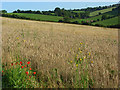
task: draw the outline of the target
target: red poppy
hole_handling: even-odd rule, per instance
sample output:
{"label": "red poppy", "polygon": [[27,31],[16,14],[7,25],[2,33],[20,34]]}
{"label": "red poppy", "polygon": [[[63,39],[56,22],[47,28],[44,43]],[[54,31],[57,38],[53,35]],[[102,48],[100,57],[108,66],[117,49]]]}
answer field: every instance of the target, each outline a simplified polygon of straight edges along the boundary
{"label": "red poppy", "polygon": [[32,68],[28,69],[31,70],[31,69]]}
{"label": "red poppy", "polygon": [[36,72],[33,72],[33,74],[36,74]]}
{"label": "red poppy", "polygon": [[21,60],[20,63],[21,64],[22,64]]}
{"label": "red poppy", "polygon": [[31,78],[31,76],[28,77]]}
{"label": "red poppy", "polygon": [[25,66],[26,68],[26,65]]}
{"label": "red poppy", "polygon": [[26,75],[28,75],[28,72],[26,72]]}
{"label": "red poppy", "polygon": [[13,63],[10,64],[13,66]]}
{"label": "red poppy", "polygon": [[3,71],[2,70],[2,72],[3,72]]}
{"label": "red poppy", "polygon": [[24,66],[21,66],[22,69]]}
{"label": "red poppy", "polygon": [[27,64],[30,64],[30,61],[28,61]]}
{"label": "red poppy", "polygon": [[20,66],[22,65],[20,64],[19,64]]}

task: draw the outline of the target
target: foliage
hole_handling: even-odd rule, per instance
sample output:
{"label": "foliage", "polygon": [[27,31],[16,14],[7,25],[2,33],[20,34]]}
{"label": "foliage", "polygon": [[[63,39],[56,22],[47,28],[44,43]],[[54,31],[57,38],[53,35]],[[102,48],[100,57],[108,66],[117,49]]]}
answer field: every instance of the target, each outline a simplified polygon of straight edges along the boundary
{"label": "foliage", "polygon": [[36,72],[33,70],[32,69],[30,65],[32,63],[29,61],[26,63],[21,62],[23,61],[16,61],[14,62],[3,64],[2,79],[3,84],[2,87],[5,88],[11,88],[9,87],[16,88],[32,88],[36,85],[35,82],[36,82],[35,78]]}
{"label": "foliage", "polygon": [[75,21],[71,23],[75,24],[79,24],[79,22],[77,21]]}
{"label": "foliage", "polygon": [[102,15],[102,20],[104,20],[108,18],[107,15],[103,14],[105,15]]}
{"label": "foliage", "polygon": [[105,26],[109,26],[118,25],[119,24],[118,20],[118,16],[116,17],[115,17],[101,21],[95,22],[92,24],[97,24]]}
{"label": "foliage", "polygon": [[64,17],[63,20],[65,23],[71,22],[70,21],[69,17]]}
{"label": "foliage", "polygon": [[44,21],[52,21],[57,22],[64,17],[52,16],[46,15],[34,14],[20,13],[7,13],[9,14],[4,14],[1,16],[8,17],[16,18],[25,19],[31,20]]}
{"label": "foliage", "polygon": [[3,14],[8,12],[5,10],[0,10],[0,14]]}
{"label": "foliage", "polygon": [[65,22],[63,20],[59,20],[58,22]]}
{"label": "foliage", "polygon": [[117,7],[111,7],[104,9],[100,10],[96,10],[96,11],[90,13],[90,17],[98,15],[100,15],[101,12],[101,14],[111,11],[113,11],[111,10]]}
{"label": "foliage", "polygon": [[56,7],[54,11],[55,13],[55,15],[60,16],[62,15],[62,13],[59,7]]}

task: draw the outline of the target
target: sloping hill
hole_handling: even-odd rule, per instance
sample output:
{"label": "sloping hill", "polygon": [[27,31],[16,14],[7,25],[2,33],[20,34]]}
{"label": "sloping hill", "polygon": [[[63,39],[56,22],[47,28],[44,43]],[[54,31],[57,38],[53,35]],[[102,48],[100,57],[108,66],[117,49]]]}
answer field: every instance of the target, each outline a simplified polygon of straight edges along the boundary
{"label": "sloping hill", "polygon": [[95,24],[104,25],[102,26],[107,26],[118,25],[118,17],[119,16],[115,17],[101,21],[93,23],[93,25]]}
{"label": "sloping hill", "polygon": [[8,13],[8,15],[17,15],[19,17],[28,18],[32,20],[36,20],[45,21],[50,21],[57,22],[64,17],[57,16],[43,15],[39,14],[35,14],[23,13]]}
{"label": "sloping hill", "polygon": [[102,10],[98,10],[90,13],[90,17],[95,16],[99,14],[100,11],[101,14],[111,11],[113,11],[111,10],[117,7],[112,7],[110,8],[104,9]]}
{"label": "sloping hill", "polygon": [[[103,26],[116,25],[118,24],[117,19],[118,19],[117,15],[118,17],[118,12],[119,8],[116,4],[115,6],[110,7],[106,9],[98,10],[90,13],[90,16],[92,17],[87,16],[89,17],[81,17],[85,15],[82,15],[80,14],[80,15],[77,13],[83,13],[85,12],[85,10],[83,11],[74,11],[73,10],[72,15],[74,15],[74,16],[78,14],[78,16],[77,16],[73,18],[70,18],[73,16],[67,16],[67,15],[63,17],[64,16],[59,16],[45,15],[41,14],[25,13],[4,13],[6,14],[1,16],[8,17],[9,17],[21,19],[34,20],[41,21],[60,22],[79,24],[86,25],[91,25],[100,24],[97,26]],[[99,15],[97,14],[102,13]],[[55,14],[53,13],[52,13],[53,15]],[[111,21],[114,20],[116,21]],[[68,18],[65,18],[66,17]]]}
{"label": "sloping hill", "polygon": [[72,22],[77,21],[80,23],[82,22],[80,21],[89,21],[94,20],[101,19],[102,15],[98,15],[100,16],[97,16],[85,19],[73,19],[71,20]]}
{"label": "sloping hill", "polygon": [[[72,22],[77,21],[80,23],[82,22],[80,21],[88,21],[88,22],[92,20],[98,21],[97,20],[100,21],[101,21],[102,17],[102,15],[107,15],[107,17],[114,17],[118,16],[118,8],[116,8],[113,10],[109,11],[110,9],[110,7],[108,11],[108,9],[106,10],[107,9],[99,10],[99,11],[103,11],[104,13],[100,15],[94,16],[89,18],[83,19],[73,19],[71,20]],[[97,12],[98,12],[98,11],[94,11]],[[106,11],[106,12],[105,13],[105,11]],[[99,19],[100,20],[98,20],[98,19]]]}

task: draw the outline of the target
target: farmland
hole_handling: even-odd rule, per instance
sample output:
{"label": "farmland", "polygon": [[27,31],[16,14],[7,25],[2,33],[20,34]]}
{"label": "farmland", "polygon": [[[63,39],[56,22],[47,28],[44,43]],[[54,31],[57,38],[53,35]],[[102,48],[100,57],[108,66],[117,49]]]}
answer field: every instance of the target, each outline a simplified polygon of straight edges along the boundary
{"label": "farmland", "polygon": [[[77,87],[84,88],[90,87],[97,88],[117,88],[118,84],[118,29],[109,28],[97,27],[81,25],[76,25],[61,23],[46,22],[40,21],[36,21],[24,20],[8,18],[2,17],[2,30],[2,57],[3,55],[2,61],[2,65],[6,65],[6,63],[11,65],[10,63],[19,59],[23,62],[26,62],[26,59],[30,60],[31,64],[31,68],[35,70],[37,72],[36,79],[34,76],[33,79],[35,80],[34,87],[47,88],[79,88]],[[27,16],[31,15],[33,14],[21,14]],[[88,71],[87,73],[83,72],[87,70]],[[83,75],[88,75],[89,73],[89,77]],[[10,65],[6,68],[9,69]],[[76,69],[78,73],[76,75]],[[38,18],[36,17],[38,16],[34,17],[32,18]],[[86,84],[84,85],[84,83],[88,83]],[[85,66],[88,65],[87,67]]]}
{"label": "farmland", "polygon": [[[98,20],[98,19],[101,20],[102,19],[102,15],[107,15],[107,17],[114,17],[113,19],[108,19],[103,21],[97,21],[97,22],[93,23],[93,26],[96,23],[99,24],[99,22],[102,23],[103,22],[103,24],[102,24],[103,26],[107,26],[107,25],[115,25],[118,24],[118,20],[117,20],[119,18],[117,16],[118,15],[118,11],[117,10],[109,11],[109,10],[112,10],[109,8],[108,10],[106,10],[105,9],[101,11],[107,11],[100,15],[98,15],[96,14],[97,16],[93,16],[85,19],[71,19],[72,22],[74,22],[74,21],[78,21],[80,24],[82,21],[91,21],[91,20]],[[94,12],[99,12],[99,10],[92,12],[93,14]],[[112,24],[113,22],[116,22],[116,23]],[[106,22],[106,21],[110,21],[110,22]],[[91,12],[90,15],[91,15]],[[114,18],[116,18],[114,19]],[[114,20],[116,20],[114,21]],[[116,16],[116,17],[115,17]],[[113,20],[113,21],[112,21]],[[106,22],[106,23],[105,22]]]}
{"label": "farmland", "polygon": [[111,10],[117,7],[112,7],[110,8],[105,9],[101,10],[98,10],[90,13],[90,16],[95,16],[99,14],[99,11],[101,13],[105,13],[111,11],[113,11]]}
{"label": "farmland", "polygon": [[46,21],[52,21],[57,22],[64,17],[53,16],[47,15],[34,14],[30,14],[26,13],[28,14],[24,13],[10,13],[8,14],[20,16],[22,17],[29,18],[33,20],[37,20]]}
{"label": "farmland", "polygon": [[86,11],[74,11],[72,12],[79,13],[84,13]]}
{"label": "farmland", "polygon": [[74,19],[70,20],[73,22],[74,21],[78,21],[80,24],[82,20],[83,21],[89,21],[94,20],[101,19],[102,15],[98,15],[100,16],[97,16],[85,19]]}
{"label": "farmland", "polygon": [[[9,14],[14,15],[12,14],[19,16],[17,17],[21,16],[20,17],[30,18],[31,20],[35,20],[46,21],[50,21],[57,22],[62,19],[63,19],[63,17],[57,16],[44,15],[36,14],[30,14],[26,13],[28,14],[24,13],[9,13],[8,16]],[[114,25],[118,24],[118,19],[117,21],[118,17],[113,17],[115,18],[105,20],[103,21],[99,21],[94,23],[93,22],[93,26],[95,24],[105,25],[104,26]],[[96,20],[98,19],[101,20],[102,16],[103,15],[98,15],[100,16],[97,16],[85,19],[73,19],[69,20],[72,22],[77,21],[80,23],[83,21],[87,21]],[[107,15],[111,16],[113,15],[108,13],[112,13],[110,12],[105,14],[107,14]]]}
{"label": "farmland", "polygon": [[111,18],[106,20],[93,23],[94,24],[104,25],[104,26],[117,25],[118,23],[118,17],[113,17],[115,18]]}
{"label": "farmland", "polygon": [[[3,13],[2,14],[3,17],[8,17],[22,19],[30,20],[41,21],[56,22],[65,23],[78,24],[85,25],[98,26],[112,28],[120,28],[119,23],[118,25],[118,20],[115,20],[119,18],[118,17],[119,13],[118,12],[119,8],[117,4],[115,4],[115,5],[99,7],[89,8],[90,7],[83,9],[79,9],[69,10],[61,9],[58,7],[57,6],[54,10],[50,11],[38,11],[40,10],[36,11],[29,10],[23,11],[25,10],[19,10],[19,9],[15,11],[12,12],[14,13],[7,13],[7,11],[6,10],[2,10]],[[116,21],[111,21],[114,20]]]}

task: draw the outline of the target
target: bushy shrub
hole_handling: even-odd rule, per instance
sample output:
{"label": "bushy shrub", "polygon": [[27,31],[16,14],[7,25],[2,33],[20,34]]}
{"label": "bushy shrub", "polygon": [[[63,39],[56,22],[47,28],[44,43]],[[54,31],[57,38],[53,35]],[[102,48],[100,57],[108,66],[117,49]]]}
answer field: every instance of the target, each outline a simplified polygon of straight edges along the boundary
{"label": "bushy shrub", "polygon": [[75,24],[79,24],[79,22],[77,21],[75,21],[71,23]]}
{"label": "bushy shrub", "polygon": [[23,61],[17,61],[13,62],[9,64],[3,64],[2,68],[3,67],[2,71],[3,69],[2,74],[2,83],[3,81],[2,87],[5,88],[33,88],[35,84],[34,82],[36,82],[36,76],[35,78],[36,74],[36,73],[31,67],[31,62],[29,61],[26,63],[21,62]]}
{"label": "bushy shrub", "polygon": [[[97,24],[94,25],[96,26],[103,27],[103,25]],[[105,26],[104,25],[104,27],[105,27]]]}
{"label": "bushy shrub", "polygon": [[65,22],[63,20],[59,20],[58,22]]}
{"label": "bushy shrub", "polygon": [[68,17],[64,17],[63,20],[65,23],[69,23],[70,22],[70,18]]}
{"label": "bushy shrub", "polygon": [[91,25],[91,22],[87,21],[82,21],[81,24],[84,25]]}
{"label": "bushy shrub", "polygon": [[97,21],[98,20],[93,20],[93,22],[92,23]]}
{"label": "bushy shrub", "polygon": [[115,25],[108,26],[106,27],[113,28],[120,28],[120,24]]}
{"label": "bushy shrub", "polygon": [[100,21],[100,19],[97,19],[97,21]]}

